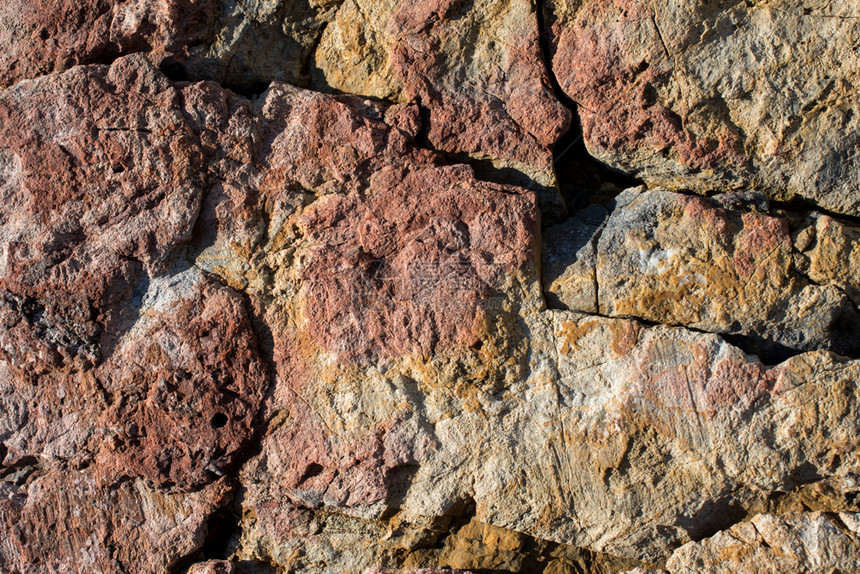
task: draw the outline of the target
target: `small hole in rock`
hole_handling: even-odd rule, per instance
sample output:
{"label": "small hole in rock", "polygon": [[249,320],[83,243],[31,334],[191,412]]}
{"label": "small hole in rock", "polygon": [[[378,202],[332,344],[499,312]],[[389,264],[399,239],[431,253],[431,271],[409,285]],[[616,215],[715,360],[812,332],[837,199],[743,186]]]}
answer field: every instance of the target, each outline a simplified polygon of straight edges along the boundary
{"label": "small hole in rock", "polygon": [[225,426],[228,422],[228,418],[225,414],[221,413],[216,413],[211,420],[211,426],[215,428],[220,428]]}

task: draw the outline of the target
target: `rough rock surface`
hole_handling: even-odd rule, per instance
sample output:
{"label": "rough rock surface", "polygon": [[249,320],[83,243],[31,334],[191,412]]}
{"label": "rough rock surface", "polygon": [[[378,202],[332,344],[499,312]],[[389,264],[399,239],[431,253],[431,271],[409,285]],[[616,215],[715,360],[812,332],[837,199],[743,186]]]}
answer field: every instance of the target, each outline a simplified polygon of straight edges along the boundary
{"label": "rough rock surface", "polygon": [[676,550],[666,563],[666,570],[630,570],[626,574],[649,572],[660,574],[691,574],[703,572],[724,573],[752,573],[761,572],[784,573],[807,572],[811,573],[852,572],[860,568],[858,553],[858,515],[854,513],[827,514],[819,512],[804,512],[777,516],[770,514],[757,515],[748,522],[741,523],[700,542],[691,542]]}
{"label": "rough rock surface", "polygon": [[860,136],[855,89],[860,62],[856,47],[860,32],[860,14],[852,1],[813,2],[798,0],[759,2],[684,0],[667,4],[640,0],[548,0],[547,8],[553,70],[563,90],[577,103],[586,144],[593,155],[654,185],[701,191],[727,191],[756,188],[777,199],[805,198],[830,211],[860,216],[860,197],[856,192],[860,179],[856,150]]}
{"label": "rough rock surface", "polygon": [[[573,573],[854,571],[860,568],[857,525],[860,508],[860,248],[853,135],[854,20],[847,4],[692,2],[662,8],[639,2],[336,0],[234,2],[230,0],[45,2],[20,5],[0,0],[0,410],[0,571],[207,574],[310,572],[339,574],[513,572]],[[588,164],[568,126],[573,114],[553,93],[554,79],[577,104],[587,147],[599,158],[644,179],[645,186],[615,174],[566,212],[552,163]],[[806,64],[821,45],[828,47],[815,68]]]}
{"label": "rough rock surface", "polygon": [[398,101],[418,101],[426,111],[426,136],[430,144],[440,151],[481,160],[482,173],[494,180],[502,179],[539,190],[544,214],[555,218],[564,215],[564,205],[555,188],[551,149],[570,124],[570,112],[555,99],[542,59],[537,16],[533,2],[526,0],[482,0],[466,3],[449,0],[407,1],[346,0],[323,34],[314,60],[326,84],[343,91]]}
{"label": "rough rock surface", "polygon": [[171,76],[197,80],[210,79],[245,93],[261,93],[273,79],[329,91],[333,89],[394,102],[419,104],[423,113],[417,124],[432,147],[455,157],[472,159],[485,177],[530,187],[538,192],[546,218],[557,220],[566,216],[566,207],[557,187],[552,161],[552,147],[571,124],[571,112],[555,99],[542,57],[536,10],[530,0],[488,1],[465,5],[453,1],[269,0],[245,3],[222,0],[161,0],[157,2],[105,0],[84,4],[69,0],[52,0],[20,10],[11,1],[0,7],[0,46],[11,48],[0,56],[0,87],[79,63],[101,63],[122,54],[145,51]]}
{"label": "rough rock surface", "polygon": [[265,0],[245,3],[222,0],[94,0],[86,3],[73,0],[42,0],[22,5],[5,1],[0,8],[0,41],[5,48],[0,60],[0,86],[10,85],[19,80],[66,69],[77,64],[104,63],[119,56],[146,51],[169,72],[197,79],[214,79],[241,91],[263,89],[273,80],[308,82],[308,62],[325,24],[340,0],[302,1]]}
{"label": "rough rock surface", "polygon": [[833,516],[817,513],[789,514],[781,517],[768,514],[757,515],[750,522],[736,525],[728,531],[697,543],[692,543],[677,550],[667,562],[667,567],[671,572],[690,573],[705,569],[712,572],[814,572],[855,571],[860,567],[857,513],[840,513]]}
{"label": "rough rock surface", "polygon": [[631,316],[658,323],[682,325],[701,330],[744,337],[752,350],[777,357],[799,350],[830,349],[846,355],[856,355],[860,347],[857,330],[856,278],[846,270],[854,256],[851,238],[857,234],[857,227],[814,212],[799,220],[786,213],[761,213],[740,194],[724,194],[710,199],[658,190],[632,189],[620,194],[610,206],[611,212],[601,220],[600,208],[582,212],[585,221],[574,218],[546,231],[544,282],[550,304],[556,307],[615,316]]}
{"label": "rough rock surface", "polygon": [[[559,312],[537,314],[529,326],[533,341],[546,341],[547,346],[531,353],[532,373],[525,385],[505,389],[505,395],[479,388],[464,396],[462,388],[433,387],[435,379],[413,367],[410,376],[374,369],[363,376],[363,400],[345,372],[337,378],[334,398],[319,386],[303,389],[302,404],[277,418],[279,427],[264,439],[264,453],[247,467],[245,514],[254,517],[239,543],[239,555],[294,567],[319,567],[333,556],[349,564],[421,548],[420,533],[439,529],[427,523],[429,516],[460,515],[464,504],[474,502],[476,519],[486,523],[612,554],[654,561],[669,554],[674,545],[700,537],[749,512],[769,508],[771,493],[802,491],[807,484],[816,484],[820,494],[807,502],[829,508],[856,495],[857,363],[839,361],[824,351],[803,355],[770,369],[714,336],[666,327],[649,328],[630,321]],[[377,425],[376,444],[366,438],[359,446],[339,447],[357,433],[341,420],[332,401],[342,396],[357,409],[348,418],[364,417],[363,429]],[[297,435],[304,409],[319,413],[318,434],[328,436],[326,447],[309,444],[310,437]],[[287,456],[299,439],[316,462],[292,471]],[[356,554],[355,549],[368,546],[380,555]],[[300,474],[299,484],[274,480]],[[385,512],[394,502],[400,511],[393,518]],[[286,499],[292,503],[273,505],[269,501]],[[342,486],[355,479],[351,490]],[[330,453],[344,453],[335,461]]]}
{"label": "rough rock surface", "polygon": [[[261,360],[246,303],[236,293],[189,267],[178,272],[174,253],[189,237],[199,209],[203,184],[201,147],[176,103],[177,91],[142,58],[132,57],[107,67],[76,68],[62,75],[19,84],[2,93],[3,190],[2,273],[2,408],[0,417],[6,534],[0,560],[9,570],[39,572],[94,564],[106,571],[120,571],[134,563],[142,571],[159,572],[203,543],[206,519],[226,497],[232,480],[218,478],[230,473],[255,432],[254,422],[268,384],[266,364]],[[71,516],[83,506],[101,509],[82,524]],[[132,536],[129,529],[140,527],[146,535]]]}

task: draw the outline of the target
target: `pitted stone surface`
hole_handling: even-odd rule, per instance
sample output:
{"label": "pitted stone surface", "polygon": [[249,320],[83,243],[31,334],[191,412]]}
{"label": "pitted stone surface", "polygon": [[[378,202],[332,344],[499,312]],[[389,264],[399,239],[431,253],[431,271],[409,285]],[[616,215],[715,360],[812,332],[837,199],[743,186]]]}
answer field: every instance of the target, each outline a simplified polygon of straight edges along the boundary
{"label": "pitted stone surface", "polygon": [[[636,0],[607,2],[280,0],[37,2],[21,6],[0,0],[0,408],[0,571],[27,573],[60,572],[240,574],[302,571],[337,574],[496,572],[720,572],[856,571],[860,417],[858,231],[853,153],[854,15],[849,4],[690,2],[663,8]],[[553,77],[575,102],[588,149],[603,161],[643,179],[638,182],[596,167],[580,181],[608,178],[565,211],[553,168],[594,165],[567,130],[573,114],[556,99]]]}

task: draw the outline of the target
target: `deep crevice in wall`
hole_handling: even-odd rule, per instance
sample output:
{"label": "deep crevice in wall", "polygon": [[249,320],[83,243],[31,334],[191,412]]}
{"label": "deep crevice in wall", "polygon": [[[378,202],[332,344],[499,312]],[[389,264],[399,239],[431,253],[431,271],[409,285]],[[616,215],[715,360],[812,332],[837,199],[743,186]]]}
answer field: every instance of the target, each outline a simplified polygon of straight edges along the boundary
{"label": "deep crevice in wall", "polygon": [[205,527],[206,531],[201,547],[193,553],[183,557],[176,562],[170,570],[170,574],[184,574],[194,564],[211,560],[225,560],[229,559],[242,532],[241,521],[241,511],[238,507],[238,500],[235,490],[222,507],[216,510],[208,516]]}
{"label": "deep crevice in wall", "polygon": [[553,162],[559,186],[570,213],[592,204],[607,204],[622,190],[642,184],[640,180],[599,161],[590,154],[586,147],[579,117],[577,104],[564,91],[554,71],[550,26],[548,22],[549,10],[545,5],[545,0],[535,0],[534,5],[538,27],[539,40],[544,67],[557,100],[572,113],[571,127],[555,144],[553,152]]}

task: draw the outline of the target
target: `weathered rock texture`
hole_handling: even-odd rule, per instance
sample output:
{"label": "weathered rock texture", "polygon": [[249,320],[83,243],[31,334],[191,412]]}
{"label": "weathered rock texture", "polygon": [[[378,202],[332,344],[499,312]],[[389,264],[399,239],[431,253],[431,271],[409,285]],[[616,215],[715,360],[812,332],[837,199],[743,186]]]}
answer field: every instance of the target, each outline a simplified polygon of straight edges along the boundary
{"label": "weathered rock texture", "polygon": [[546,232],[544,282],[550,304],[562,308],[609,315],[638,317],[648,321],[687,326],[699,330],[741,336],[758,352],[780,356],[798,350],[831,349],[843,354],[858,354],[856,278],[846,270],[853,256],[850,237],[857,233],[857,227],[814,212],[802,219],[785,212],[762,213],[758,209],[768,205],[763,197],[729,193],[709,199],[657,190],[630,189],[616,197],[608,217],[600,207],[589,210]]}
{"label": "weathered rock texture", "polygon": [[308,79],[307,63],[322,30],[340,1],[307,2],[263,1],[244,3],[221,0],[96,0],[85,2],[70,0],[46,0],[22,4],[7,2],[0,8],[0,36],[6,49],[1,57],[0,85],[9,85],[21,80],[83,64],[105,62],[122,55],[147,51],[170,72],[200,79],[214,79],[240,90],[264,88],[273,79],[305,83]]}
{"label": "weathered rock texture", "polygon": [[[764,572],[783,573],[806,572],[815,573],[856,571],[858,560],[858,517],[856,513],[825,514],[820,512],[806,512],[775,516],[771,514],[756,515],[751,521],[742,523],[701,542],[687,544],[676,550],[666,564],[667,570],[650,570],[656,574],[690,574],[702,572],[727,573],[745,573]],[[631,570],[625,574],[633,574],[644,570]]]}
{"label": "weathered rock texture", "polygon": [[542,191],[544,213],[555,218],[564,213],[560,198],[547,189],[555,186],[550,149],[568,127],[570,114],[554,97],[543,64],[535,5],[527,0],[460,2],[449,0],[432,0],[428,2],[404,2],[365,0],[346,0],[321,38],[315,62],[325,83],[339,90],[397,101],[418,101],[426,111],[428,143],[440,151],[481,160],[482,172],[491,179],[501,178]]}
{"label": "weathered rock texture", "polygon": [[542,57],[537,14],[530,0],[492,1],[467,4],[452,1],[272,0],[245,3],[222,0],[161,0],[157,2],[105,0],[83,3],[70,0],[54,0],[20,9],[10,1],[0,8],[0,43],[11,48],[0,57],[0,86],[77,64],[103,62],[122,54],[144,51],[172,77],[213,80],[244,93],[263,91],[272,79],[403,103],[419,103],[422,117],[410,128],[421,131],[431,147],[460,158],[472,158],[485,177],[530,187],[538,192],[547,218],[564,218],[567,209],[558,191],[552,163],[552,146],[569,127],[571,112],[555,99]]}
{"label": "weathered rock texture", "polygon": [[[693,2],[660,9],[641,2],[411,1],[54,1],[23,5],[0,1],[0,423],[0,571],[223,574],[301,572],[348,574],[494,572],[848,572],[860,570],[857,527],[860,495],[860,243],[852,128],[855,24],[848,4]],[[553,163],[585,164],[567,127],[578,110],[586,144],[598,158],[644,179],[623,192],[607,181],[577,205],[562,202]],[[565,108],[552,88],[556,80],[579,108]]]}
{"label": "weathered rock texture", "polygon": [[858,137],[857,99],[853,97],[860,61],[856,48],[860,32],[860,13],[855,3],[845,0],[818,2],[795,0],[759,2],[683,0],[669,4],[637,0],[548,0],[546,7],[552,47],[552,66],[562,88],[578,105],[585,140],[590,152],[604,161],[644,178],[649,184],[701,191],[730,191],[755,187],[778,199],[805,198],[830,211],[860,216],[860,171],[856,158]]}

